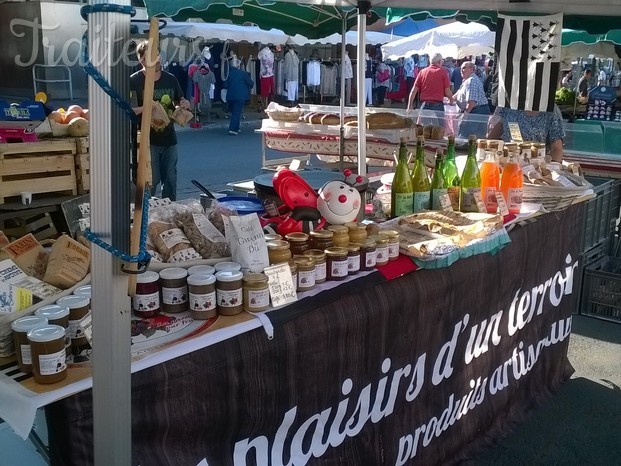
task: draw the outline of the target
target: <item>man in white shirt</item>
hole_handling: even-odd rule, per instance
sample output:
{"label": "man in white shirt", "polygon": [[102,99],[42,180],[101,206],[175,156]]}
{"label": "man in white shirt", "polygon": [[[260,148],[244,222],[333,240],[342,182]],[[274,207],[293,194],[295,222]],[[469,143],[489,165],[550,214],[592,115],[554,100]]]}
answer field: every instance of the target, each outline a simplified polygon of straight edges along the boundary
{"label": "man in white shirt", "polygon": [[599,73],[598,80],[598,85],[602,86],[607,84],[607,75],[605,71],[603,70],[602,69]]}

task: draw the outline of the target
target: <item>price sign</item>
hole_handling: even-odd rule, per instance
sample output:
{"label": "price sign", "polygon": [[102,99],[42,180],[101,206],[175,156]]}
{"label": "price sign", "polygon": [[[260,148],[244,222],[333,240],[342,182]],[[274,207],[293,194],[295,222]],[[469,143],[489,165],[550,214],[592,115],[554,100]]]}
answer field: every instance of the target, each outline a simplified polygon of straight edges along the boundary
{"label": "price sign", "polygon": [[502,191],[497,191],[495,195],[496,195],[496,197],[499,209],[500,212],[503,217],[509,214],[509,211],[503,194]]}
{"label": "price sign", "polygon": [[92,348],[92,314],[90,311],[77,323],[81,329],[84,336],[86,337],[89,344]]}
{"label": "price sign", "polygon": [[441,193],[439,196],[439,200],[441,207],[443,211],[453,211],[453,209],[450,198],[448,194],[449,193]]}
{"label": "price sign", "polygon": [[479,213],[485,213],[487,212],[485,204],[482,197],[481,192],[480,190],[477,190],[473,192],[473,196],[477,205],[477,206]]}
{"label": "price sign", "polygon": [[509,128],[510,132],[511,138],[513,141],[522,142],[523,140],[520,129],[518,123],[508,123]]}
{"label": "price sign", "polygon": [[297,301],[297,295],[290,268],[287,262],[264,268],[264,272],[269,280],[268,284],[271,301],[274,308],[280,307],[293,302]]}
{"label": "price sign", "polygon": [[565,187],[568,187],[573,188],[577,186],[568,179],[568,178],[563,175],[559,174],[556,172],[552,172],[552,179],[560,183]]}

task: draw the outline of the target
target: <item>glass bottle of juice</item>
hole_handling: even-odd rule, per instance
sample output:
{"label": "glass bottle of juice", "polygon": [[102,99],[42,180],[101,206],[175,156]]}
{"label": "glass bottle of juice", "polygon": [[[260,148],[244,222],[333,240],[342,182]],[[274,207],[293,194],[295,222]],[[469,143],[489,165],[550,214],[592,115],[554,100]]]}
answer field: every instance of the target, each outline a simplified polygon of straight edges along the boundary
{"label": "glass bottle of juice", "polygon": [[511,153],[508,161],[503,170],[501,178],[501,189],[505,198],[509,212],[509,213],[518,214],[521,210],[523,190],[523,173],[519,163],[514,153]]}
{"label": "glass bottle of juice", "polygon": [[413,212],[416,213],[430,208],[430,181],[424,159],[424,138],[420,135],[417,139],[416,158],[412,173],[412,179],[414,195],[413,196]]}
{"label": "glass bottle of juice", "polygon": [[395,171],[391,189],[391,218],[406,215],[413,213],[413,188],[412,179],[409,172],[408,161],[408,149],[404,138],[402,138],[400,143],[398,161]]}
{"label": "glass bottle of juice", "polygon": [[441,211],[443,209],[439,198],[444,194],[448,194],[443,172],[443,157],[439,149],[435,157],[435,167],[431,183],[431,210]]}
{"label": "glass bottle of juice", "polygon": [[481,181],[481,194],[488,213],[496,213],[498,209],[498,205],[496,197],[496,193],[500,188],[500,170],[493,151],[487,151],[485,159],[481,165],[480,169]]}
{"label": "glass bottle of juice", "polygon": [[473,193],[481,189],[481,175],[476,160],[477,142],[477,138],[474,134],[469,137],[469,146],[467,159],[461,178],[461,203],[460,207],[462,212],[478,212],[478,206]]}
{"label": "glass bottle of juice", "polygon": [[460,188],[461,182],[455,160],[455,139],[454,135],[449,135],[448,138],[447,154],[444,163],[444,177],[452,207],[454,211],[459,211],[460,205]]}

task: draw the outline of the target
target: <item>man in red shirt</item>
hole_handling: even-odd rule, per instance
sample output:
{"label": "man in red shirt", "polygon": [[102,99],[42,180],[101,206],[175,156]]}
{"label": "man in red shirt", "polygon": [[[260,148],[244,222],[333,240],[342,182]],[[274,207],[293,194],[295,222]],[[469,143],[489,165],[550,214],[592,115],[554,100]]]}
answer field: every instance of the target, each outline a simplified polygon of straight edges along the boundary
{"label": "man in red shirt", "polygon": [[452,104],[454,101],[450,88],[450,82],[447,70],[442,66],[443,60],[441,54],[437,53],[432,57],[430,66],[420,71],[415,81],[414,86],[411,91],[409,97],[407,111],[412,110],[414,100],[418,94],[422,104],[421,109],[444,111],[443,98],[447,97]]}

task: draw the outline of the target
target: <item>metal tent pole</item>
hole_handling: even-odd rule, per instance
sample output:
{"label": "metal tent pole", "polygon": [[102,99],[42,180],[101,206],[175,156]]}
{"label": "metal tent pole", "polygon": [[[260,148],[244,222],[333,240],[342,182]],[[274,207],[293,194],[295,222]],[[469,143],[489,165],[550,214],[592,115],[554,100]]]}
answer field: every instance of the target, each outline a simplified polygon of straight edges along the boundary
{"label": "metal tent pole", "polygon": [[365,58],[366,48],[365,38],[366,34],[366,15],[370,8],[370,2],[365,0],[358,0],[358,36],[357,59],[358,63],[357,84],[358,125],[358,173],[363,176],[366,175],[366,114],[365,87],[365,78],[366,62]]}
{"label": "metal tent pole", "polygon": [[[105,250],[92,245],[92,273],[93,355],[93,379],[94,457],[97,466],[131,465],[131,369],[130,346],[130,303],[127,293],[127,276],[120,271],[120,261]],[[123,251],[129,251],[130,155],[130,119],[93,80],[89,79],[89,104],[91,109],[90,130],[91,172],[91,231],[102,239]],[[129,98],[129,68],[126,63],[127,57],[123,56],[125,43],[130,38],[130,15],[116,13],[90,13],[88,26],[89,54],[93,64],[112,87],[124,98]],[[130,0],[118,0],[117,4],[130,6]],[[91,5],[106,3],[105,0],[91,0]]]}
{"label": "metal tent pole", "polygon": [[339,170],[343,173],[344,165],[345,148],[344,127],[345,99],[345,81],[343,65],[345,60],[346,48],[347,17],[347,12],[342,12],[342,30],[341,53],[341,60],[340,99],[340,117],[339,140]]}

